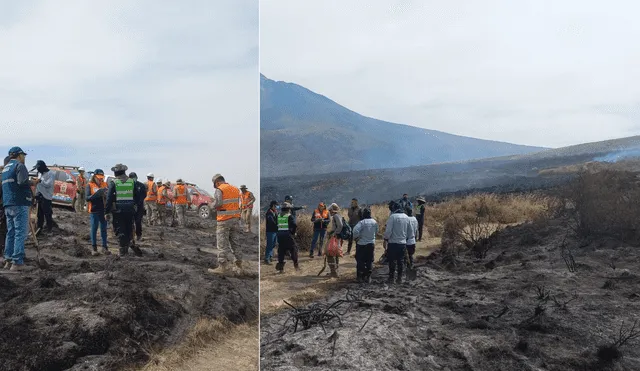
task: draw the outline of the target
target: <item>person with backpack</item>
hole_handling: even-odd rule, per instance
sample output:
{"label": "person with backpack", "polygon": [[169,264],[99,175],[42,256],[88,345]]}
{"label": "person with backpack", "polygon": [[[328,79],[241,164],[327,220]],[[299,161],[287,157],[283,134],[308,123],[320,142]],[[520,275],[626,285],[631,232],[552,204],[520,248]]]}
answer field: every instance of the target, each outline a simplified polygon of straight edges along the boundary
{"label": "person with backpack", "polygon": [[374,258],[375,239],[378,232],[378,223],[371,216],[371,211],[369,208],[365,208],[362,212],[362,220],[355,225],[352,238],[356,240],[357,282],[363,282],[370,283]]}
{"label": "person with backpack", "polygon": [[[407,241],[415,237],[409,218],[405,213],[401,205],[394,201],[390,201],[389,206],[391,214],[388,218],[384,235],[384,244],[387,256],[389,267],[389,274],[388,283],[402,283],[402,276],[404,268],[404,260]],[[396,267],[398,272],[397,279],[395,279]]]}
{"label": "person with backpack", "polygon": [[[358,222],[362,219],[362,209],[359,207],[357,198],[353,198],[351,202],[351,206],[348,210],[349,225],[352,230]],[[353,235],[348,240],[347,255],[349,256],[351,252],[353,241]]]}
{"label": "person with backpack", "polygon": [[283,274],[285,262],[285,255],[288,251],[294,264],[295,271],[299,269],[298,260],[298,248],[294,238],[297,228],[295,217],[291,213],[292,205],[286,202],[281,206],[281,214],[277,217],[278,229],[277,237],[278,241],[278,262],[276,265],[276,270]]}
{"label": "person with backpack", "polygon": [[342,247],[343,241],[348,239],[351,234],[351,230],[349,226],[341,215],[340,212],[340,208],[336,203],[332,203],[329,209],[330,217],[331,221],[329,226],[328,233],[329,241],[325,249],[325,254],[327,258],[327,263],[330,269],[330,277],[338,277],[339,258],[343,256],[342,251]]}
{"label": "person with backpack", "polygon": [[413,238],[407,238],[407,251],[409,260],[408,263],[410,268],[414,267],[413,266],[414,260],[414,256],[416,249],[416,241],[418,229],[418,223],[417,218],[413,216],[413,212],[410,208],[406,213],[409,219],[410,225],[413,231]]}

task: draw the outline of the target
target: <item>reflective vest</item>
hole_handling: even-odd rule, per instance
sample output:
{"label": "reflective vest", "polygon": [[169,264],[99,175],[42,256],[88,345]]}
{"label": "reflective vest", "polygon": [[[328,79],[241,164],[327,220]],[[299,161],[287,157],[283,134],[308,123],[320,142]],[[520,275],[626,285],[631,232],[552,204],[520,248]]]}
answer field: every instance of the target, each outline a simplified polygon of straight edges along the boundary
{"label": "reflective vest", "polygon": [[225,183],[218,187],[222,193],[222,205],[216,208],[217,212],[217,221],[220,222],[242,217],[241,216],[240,205],[240,193],[239,189],[229,184]]}
{"label": "reflective vest", "polygon": [[155,186],[155,184],[153,180],[149,180],[147,183],[147,193],[146,197],[144,201],[157,201],[157,189],[155,193],[153,190]]}
{"label": "reflective vest", "polygon": [[79,174],[77,177],[77,186],[80,191],[83,192],[85,191],[86,184],[86,180],[83,176]]}
{"label": "reflective vest", "polygon": [[134,201],[134,196],[135,182],[130,178],[123,182],[119,179],[115,179],[114,181],[116,192],[116,202],[119,203],[127,202],[128,203]]}
{"label": "reflective vest", "polygon": [[177,205],[187,205],[187,191],[185,186],[183,185],[176,185],[174,189],[174,193],[175,203]]}
{"label": "reflective vest", "polygon": [[[103,181],[99,187],[95,182],[90,182],[89,184],[90,190],[90,194],[87,196],[92,196],[98,190],[102,188],[106,188],[108,187],[107,183]],[[92,209],[92,202],[88,200],[88,208],[87,206],[88,213],[91,213]],[[105,201],[107,200],[102,200]]]}
{"label": "reflective vest", "polygon": [[281,232],[288,232],[289,230],[289,218],[290,214],[288,214],[284,215],[278,216],[278,231]]}
{"label": "reflective vest", "polygon": [[14,206],[31,206],[33,194],[29,182],[23,185],[17,185],[17,173],[16,169],[19,162],[15,159],[12,159],[4,168],[2,173],[3,207]]}
{"label": "reflective vest", "polygon": [[157,203],[162,205],[166,205],[167,203],[167,197],[163,195],[166,188],[166,186],[162,185],[164,186],[159,187],[157,193]]}
{"label": "reflective vest", "polygon": [[320,212],[319,209],[315,209],[314,214],[315,212],[315,218],[316,220],[323,219],[328,219],[329,217],[329,213],[327,209],[323,210],[323,212]]}
{"label": "reflective vest", "polygon": [[248,192],[242,193],[242,208],[245,209],[251,209],[253,208],[253,204],[247,206],[248,204],[251,200],[253,196],[251,192],[250,191],[246,191]]}

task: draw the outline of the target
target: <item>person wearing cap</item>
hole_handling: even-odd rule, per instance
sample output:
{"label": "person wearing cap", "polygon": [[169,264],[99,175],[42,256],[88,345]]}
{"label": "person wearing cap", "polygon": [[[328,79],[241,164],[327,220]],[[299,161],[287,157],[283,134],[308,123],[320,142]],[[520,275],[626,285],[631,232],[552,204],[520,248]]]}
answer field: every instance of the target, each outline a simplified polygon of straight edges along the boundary
{"label": "person wearing cap", "polygon": [[173,195],[175,199],[174,207],[177,217],[178,227],[184,227],[185,225],[186,212],[189,202],[190,204],[190,196],[184,183],[182,179],[177,179],[176,184],[173,191]]}
{"label": "person wearing cap", "polygon": [[117,164],[110,169],[114,172],[115,179],[109,183],[107,194],[105,213],[111,213],[118,238],[121,256],[127,255],[130,247],[137,256],[141,256],[142,252],[139,248],[132,244],[134,220],[138,205],[140,204],[144,194],[139,194],[135,186],[134,180],[127,177],[126,171],[128,167],[122,164]]}
{"label": "person wearing cap", "polygon": [[295,219],[296,217],[296,211],[305,209],[307,208],[306,204],[305,206],[295,207],[293,203],[293,197],[289,195],[286,195],[284,201],[285,202],[289,203],[291,206],[291,213]]}
{"label": "person wearing cap", "polygon": [[102,243],[102,252],[106,255],[110,255],[107,240],[107,222],[105,216],[105,211],[106,195],[108,187],[104,179],[104,171],[101,169],[96,169],[90,180],[85,188],[85,194],[88,195],[87,200],[87,210],[90,215],[90,238],[92,246],[92,255],[99,255],[97,247],[97,232],[99,227]]}
{"label": "person wearing cap", "polygon": [[156,183],[157,187],[157,220],[160,225],[165,225],[165,217],[167,205],[168,199],[169,201],[168,191],[162,181],[162,179],[158,179]]}
{"label": "person wearing cap", "polygon": [[240,222],[241,214],[241,194],[239,189],[232,185],[226,182],[224,177],[220,174],[215,174],[212,179],[215,190],[211,207],[215,209],[217,214],[216,239],[218,255],[215,263],[216,267],[208,270],[211,272],[227,272],[238,273],[242,266],[242,261],[238,253],[240,246],[239,240],[241,232]]}
{"label": "person wearing cap", "polygon": [[54,190],[55,174],[51,172],[43,160],[38,160],[36,164],[32,170],[36,170],[40,174],[39,178],[40,180],[36,186],[35,198],[37,202],[37,219],[36,230],[39,231],[45,226],[45,219],[46,221],[46,232],[51,233],[53,226],[53,220],[52,216],[53,212],[52,207],[52,202]]}
{"label": "person wearing cap", "polygon": [[[136,206],[136,213],[134,217],[135,231],[136,241],[140,241],[142,237],[142,220],[145,214],[145,209],[144,198],[140,197]],[[147,192],[146,185],[139,181],[136,172],[131,172],[128,177],[134,181],[136,190],[138,195],[145,195],[146,197]],[[132,243],[135,244],[135,241]]]}
{"label": "person wearing cap", "polygon": [[294,264],[294,269],[299,270],[298,259],[298,248],[294,238],[297,228],[295,217],[291,213],[291,204],[285,202],[281,207],[281,212],[277,219],[278,227],[277,239],[278,241],[278,262],[276,265],[276,270],[281,273],[284,273],[285,256],[288,251]]}
{"label": "person wearing cap", "polygon": [[[348,222],[352,231],[355,226],[362,218],[362,209],[359,207],[357,198],[352,198],[350,207],[348,210],[348,216],[349,220]],[[350,255],[353,243],[353,236],[352,234],[348,241],[347,251],[347,255]]]}
{"label": "person wearing cap", "polygon": [[[415,239],[414,231],[402,205],[392,200],[389,204],[389,209],[391,213],[387,221],[384,236],[384,245],[389,265],[389,274],[388,283],[396,282],[401,284],[404,267],[404,262],[407,240]],[[397,267],[397,280],[395,277]]]}
{"label": "person wearing cap", "polygon": [[76,212],[83,212],[86,205],[86,187],[85,168],[80,166],[78,169],[79,174],[77,177],[77,192],[75,208]]}
{"label": "person wearing cap", "polygon": [[327,264],[330,269],[330,277],[338,277],[338,271],[340,254],[337,254],[329,251],[329,244],[337,242],[342,248],[343,240],[339,237],[343,227],[342,218],[340,212],[340,208],[336,203],[332,203],[329,208],[330,218],[330,222],[328,230],[329,243],[326,246],[324,251],[327,259]]}
{"label": "person wearing cap", "polygon": [[255,198],[252,192],[248,191],[246,185],[241,185],[240,190],[241,190],[242,206],[242,220],[244,224],[245,232],[251,232],[251,222],[253,211],[253,207],[255,202]]}
{"label": "person wearing cap", "polygon": [[318,256],[322,256],[322,250],[326,233],[327,227],[330,221],[329,216],[329,212],[323,202],[320,202],[317,209],[314,210],[311,220],[314,227],[314,231],[309,255],[310,259],[314,257],[314,251],[317,243],[319,242],[318,252]]}
{"label": "person wearing cap", "polygon": [[418,232],[417,241],[422,241],[423,231],[425,216],[425,211],[426,207],[425,206],[426,202],[424,198],[420,197],[419,196],[416,200],[417,204],[415,214],[414,216],[416,217],[418,224]]}
{"label": "person wearing cap", "polygon": [[[4,205],[2,199],[2,188],[0,185],[0,257],[2,257],[4,253],[5,244],[7,233],[7,223],[4,209]],[[3,163],[0,167],[0,174],[4,168],[10,160],[10,156],[6,156]]]}
{"label": "person wearing cap", "polygon": [[157,202],[158,196],[158,187],[154,181],[155,178],[153,173],[147,174],[146,195],[144,202],[148,225],[153,225],[157,219],[158,215],[158,206]]}
{"label": "person wearing cap", "polygon": [[278,225],[277,218],[277,210],[278,202],[274,200],[270,202],[269,208],[265,215],[266,227],[265,225],[266,233],[266,247],[264,261],[265,264],[270,265],[272,260],[273,251],[277,242]]}
{"label": "person wearing cap", "polygon": [[2,262],[4,268],[13,271],[21,271],[24,267],[24,258],[25,252],[24,247],[29,228],[29,210],[33,202],[32,185],[37,185],[40,179],[30,180],[28,170],[25,165],[26,153],[19,147],[12,147],[8,152],[10,159],[2,170],[2,191],[3,202],[7,224],[7,233],[5,244],[4,258]]}
{"label": "person wearing cap", "polygon": [[363,208],[362,215],[362,219],[353,227],[353,237],[356,241],[357,281],[362,282],[370,283],[374,258],[375,240],[379,229],[378,224],[375,219],[372,218],[370,208]]}

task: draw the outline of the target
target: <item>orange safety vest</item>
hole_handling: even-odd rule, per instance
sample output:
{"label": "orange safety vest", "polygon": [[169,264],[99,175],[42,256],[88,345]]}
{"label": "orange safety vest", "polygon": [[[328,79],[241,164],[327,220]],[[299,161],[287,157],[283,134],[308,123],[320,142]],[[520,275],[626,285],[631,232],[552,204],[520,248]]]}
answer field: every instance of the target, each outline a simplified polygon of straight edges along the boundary
{"label": "orange safety vest", "polygon": [[157,193],[152,191],[155,185],[155,183],[153,180],[149,180],[147,183],[147,195],[144,201],[157,201]]}
{"label": "orange safety vest", "polygon": [[241,195],[239,189],[229,184],[225,183],[218,187],[222,193],[222,205],[216,208],[217,212],[217,221],[220,222],[242,217],[241,216],[240,205],[240,201]]}
{"label": "orange safety vest", "polygon": [[248,206],[246,205],[250,202],[253,195],[252,194],[250,191],[246,191],[248,192],[242,193],[242,209],[251,209],[253,208],[253,204],[252,204]]}
{"label": "orange safety vest", "polygon": [[77,187],[82,190],[84,191],[84,189],[86,186],[86,180],[83,176],[79,175],[77,177]]}
{"label": "orange safety vest", "polygon": [[[103,181],[99,187],[95,182],[91,182],[89,183],[90,191],[90,195],[88,196],[91,196],[99,189],[108,187],[107,183]],[[92,203],[90,200],[88,203],[88,208],[87,206],[88,213],[91,213],[92,209]]]}
{"label": "orange safety vest", "polygon": [[157,198],[157,203],[161,205],[166,205],[167,201],[167,196],[166,198],[163,194],[163,192],[166,188],[166,186],[162,186],[158,188],[157,194],[158,200]]}
{"label": "orange safety vest", "polygon": [[174,189],[174,193],[175,203],[177,205],[187,205],[187,198],[186,187],[183,185],[176,185]]}
{"label": "orange safety vest", "polygon": [[323,210],[323,212],[320,212],[319,209],[315,209],[315,218],[316,220],[321,219],[326,219],[329,217],[329,213],[327,209]]}

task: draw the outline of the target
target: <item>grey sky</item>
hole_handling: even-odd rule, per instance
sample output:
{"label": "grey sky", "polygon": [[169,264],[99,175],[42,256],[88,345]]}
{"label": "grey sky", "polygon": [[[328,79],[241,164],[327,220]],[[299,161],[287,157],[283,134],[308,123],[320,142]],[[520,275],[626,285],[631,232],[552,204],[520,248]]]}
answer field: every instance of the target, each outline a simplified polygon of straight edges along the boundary
{"label": "grey sky", "polygon": [[5,151],[11,146],[20,144],[28,153],[28,165],[33,165],[37,159],[102,168],[107,172],[117,162],[125,163],[141,177],[150,172],[174,182],[179,176],[212,191],[212,174],[220,172],[234,185],[246,184],[254,193],[259,186],[258,0],[154,1],[150,0],[64,1],[15,1],[1,0],[0,23],[0,150]]}
{"label": "grey sky", "polygon": [[640,48],[635,46],[640,36],[639,5],[631,1],[406,1],[377,0],[345,1],[331,0],[313,1],[262,0],[260,7],[260,71],[271,79],[298,83],[366,116],[468,136],[525,144],[555,147],[640,134]]}

